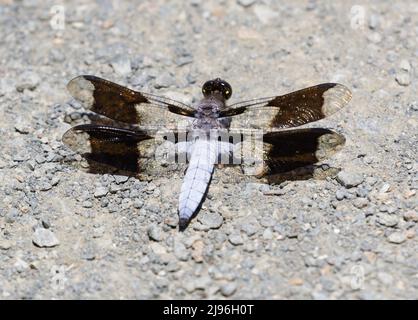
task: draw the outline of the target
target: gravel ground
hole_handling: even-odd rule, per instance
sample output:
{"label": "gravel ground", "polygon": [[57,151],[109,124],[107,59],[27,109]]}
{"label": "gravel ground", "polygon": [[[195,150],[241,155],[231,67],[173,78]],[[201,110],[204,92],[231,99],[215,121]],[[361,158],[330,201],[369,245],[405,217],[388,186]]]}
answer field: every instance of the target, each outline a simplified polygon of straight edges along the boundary
{"label": "gravel ground", "polygon": [[[0,147],[0,299],[144,298],[331,299],[418,299],[417,126],[418,6],[416,1],[361,1],[307,1],[238,0],[234,1],[113,1],[109,0],[75,1],[65,5],[65,24],[60,24],[55,1],[26,1],[0,0]],[[189,102],[199,99],[201,83],[218,75],[231,83],[234,90],[233,101],[288,92],[322,82],[340,82],[352,89],[353,99],[342,112],[311,126],[333,128],[347,137],[346,147],[325,163],[342,170],[335,179],[290,181],[274,186],[238,179],[240,172],[229,168],[216,170],[207,199],[198,215],[184,232],[177,231],[177,200],[183,172],[176,171],[144,181],[120,176],[88,174],[65,162],[75,156],[61,144],[61,135],[74,123],[85,122],[80,105],[72,101],[64,85],[78,74],[94,74],[143,91],[167,95]]]}

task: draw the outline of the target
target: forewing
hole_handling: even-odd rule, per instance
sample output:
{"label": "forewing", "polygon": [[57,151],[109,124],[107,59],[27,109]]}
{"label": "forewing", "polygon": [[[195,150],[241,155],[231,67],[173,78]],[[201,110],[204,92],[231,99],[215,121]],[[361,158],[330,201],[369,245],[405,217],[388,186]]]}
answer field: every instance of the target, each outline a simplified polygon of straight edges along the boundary
{"label": "forewing", "polygon": [[67,87],[71,95],[82,103],[88,109],[94,112],[105,116],[111,119],[129,124],[141,125],[148,124],[153,120],[152,117],[156,115],[161,117],[164,120],[169,120],[164,113],[164,111],[190,117],[194,116],[195,111],[192,107],[177,101],[162,97],[146,93],[135,91],[104,79],[89,75],[82,75],[73,79],[68,83]]}
{"label": "forewing", "polygon": [[324,83],[287,94],[279,96],[259,99],[241,102],[230,106],[220,113],[220,117],[230,117],[235,116],[230,128],[237,128],[242,127],[249,128],[272,129],[282,129],[300,126],[307,123],[317,121],[335,113],[346,105],[351,100],[351,93],[349,89],[343,85],[335,83]]}

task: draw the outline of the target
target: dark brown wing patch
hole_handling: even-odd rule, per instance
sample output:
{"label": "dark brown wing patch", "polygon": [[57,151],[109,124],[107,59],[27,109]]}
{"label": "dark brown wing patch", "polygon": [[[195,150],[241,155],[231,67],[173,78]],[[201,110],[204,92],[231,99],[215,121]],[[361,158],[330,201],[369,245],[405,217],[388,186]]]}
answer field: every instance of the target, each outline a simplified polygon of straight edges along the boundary
{"label": "dark brown wing patch", "polygon": [[[287,94],[275,97],[256,99],[235,104],[220,113],[220,117],[228,117],[245,113],[252,111],[250,118],[255,119],[266,118],[263,125],[260,127],[276,129],[281,129],[295,127],[311,122],[319,120],[336,112],[346,105],[351,100],[351,94],[350,90],[341,84],[331,83],[324,83]],[[267,111],[271,113],[266,117]]]}
{"label": "dark brown wing patch", "polygon": [[264,134],[263,139],[265,146],[264,167],[265,166],[263,175],[272,175],[287,172],[302,167],[314,164],[328,158],[336,152],[341,149],[345,142],[345,138],[341,135],[328,129],[316,128],[305,129],[276,132],[272,132]]}
{"label": "dark brown wing patch", "polygon": [[[140,152],[139,143],[152,138],[146,132],[136,131],[92,124],[76,126],[67,131],[63,136],[63,142],[74,151],[82,155],[89,163],[89,171],[93,173],[101,171],[102,166],[110,167],[115,170],[126,171],[138,174],[141,170],[140,165],[140,160],[141,156]],[[100,171],[95,169],[100,167]]]}
{"label": "dark brown wing patch", "polygon": [[131,124],[142,124],[143,120],[141,113],[141,107],[156,107],[163,108],[173,113],[185,116],[193,117],[195,110],[189,106],[177,101],[162,97],[132,90],[104,79],[89,75],[83,75],[73,79],[68,83],[67,87],[71,95],[82,103],[87,108],[94,112],[105,116],[114,120]]}

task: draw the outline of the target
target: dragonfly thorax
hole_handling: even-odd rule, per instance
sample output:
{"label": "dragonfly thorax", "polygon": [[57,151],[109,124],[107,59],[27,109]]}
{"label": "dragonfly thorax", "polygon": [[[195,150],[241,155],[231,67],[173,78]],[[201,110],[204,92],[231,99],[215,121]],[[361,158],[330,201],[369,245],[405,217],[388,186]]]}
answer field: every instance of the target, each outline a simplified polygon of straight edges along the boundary
{"label": "dragonfly thorax", "polygon": [[224,108],[224,99],[220,96],[212,95],[201,100],[196,106],[197,111],[195,115],[196,119],[193,124],[193,129],[201,129],[205,130],[219,128],[223,128],[225,127],[219,118],[220,109]]}

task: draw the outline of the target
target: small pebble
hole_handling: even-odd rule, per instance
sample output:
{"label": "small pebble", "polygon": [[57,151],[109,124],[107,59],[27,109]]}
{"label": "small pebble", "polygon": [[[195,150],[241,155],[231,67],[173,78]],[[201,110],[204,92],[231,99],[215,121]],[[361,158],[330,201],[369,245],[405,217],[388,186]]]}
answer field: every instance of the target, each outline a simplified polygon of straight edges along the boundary
{"label": "small pebble", "polygon": [[199,263],[204,261],[203,257],[204,243],[202,240],[197,240],[193,242],[192,247],[193,250],[192,255],[193,260]]}
{"label": "small pebble", "polygon": [[237,0],[237,3],[242,6],[245,7],[249,7],[254,4],[257,0]]}
{"label": "small pebble", "polygon": [[411,66],[411,65],[408,60],[404,59],[402,59],[399,65],[400,69],[407,72],[410,72],[412,67]]}
{"label": "small pebble", "polygon": [[91,261],[96,259],[96,251],[94,246],[89,244],[83,249],[81,254],[81,258],[88,261]]}
{"label": "small pebble", "polygon": [[228,297],[232,295],[236,292],[237,288],[237,286],[234,282],[230,282],[232,283],[229,283],[222,285],[220,289],[223,296]]}
{"label": "small pebble", "polygon": [[18,123],[14,125],[15,130],[20,133],[23,134],[28,134],[30,131],[30,127],[27,125],[20,123]]}
{"label": "small pebble", "polygon": [[188,251],[183,243],[177,240],[177,241],[174,242],[174,254],[178,260],[182,261],[186,261],[188,260],[190,256],[190,252]]}
{"label": "small pebble", "polygon": [[200,216],[199,217],[199,221],[204,225],[212,229],[217,229],[222,225],[223,221],[223,217],[219,214],[215,212],[209,212]]}
{"label": "small pebble", "polygon": [[171,216],[173,217],[168,217],[164,220],[165,224],[166,224],[171,227],[173,228],[177,227],[179,220],[180,219],[176,216]]}
{"label": "small pebble", "polygon": [[389,191],[391,186],[389,185],[391,184],[386,183],[380,188],[379,192],[381,193],[385,193]]}
{"label": "small pebble", "polygon": [[382,40],[382,35],[380,33],[376,32],[370,32],[369,34],[368,32],[367,38],[369,41],[376,44],[381,42]]}
{"label": "small pebble", "polygon": [[30,90],[34,90],[39,84],[41,80],[40,76],[38,74],[31,71],[27,71],[22,73],[19,78],[20,79],[21,79],[19,83],[16,86],[16,90],[20,92],[22,92],[26,89]]}
{"label": "small pebble", "polygon": [[374,186],[377,182],[378,181],[376,177],[370,176],[372,177],[367,177],[365,180],[366,184],[372,186]]}
{"label": "small pebble", "polygon": [[397,225],[398,223],[398,217],[395,215],[393,215],[385,213],[379,213],[377,217],[377,222],[382,225],[389,227],[393,227]]}
{"label": "small pebble", "polygon": [[401,86],[409,86],[411,82],[410,74],[405,72],[399,72],[395,77],[396,82]]}
{"label": "small pebble", "polygon": [[123,76],[125,76],[129,75],[132,71],[131,63],[130,59],[126,56],[117,56],[111,61],[111,65],[115,72]]}
{"label": "small pebble", "polygon": [[153,225],[148,228],[148,235],[150,239],[158,242],[162,240],[162,232],[161,228],[156,225]]}
{"label": "small pebble", "polygon": [[136,199],[132,202],[134,203],[132,204],[134,208],[139,209],[143,207],[144,203],[144,201],[140,199]]}
{"label": "small pebble", "polygon": [[340,171],[337,176],[337,181],[342,185],[347,188],[351,188],[357,186],[362,183],[364,179],[363,178],[362,174],[353,172],[341,171]]}
{"label": "small pebble", "polygon": [[3,250],[9,250],[12,246],[13,245],[12,241],[8,240],[6,240],[0,239],[0,249]]}
{"label": "small pebble", "polygon": [[102,186],[97,188],[96,189],[94,193],[94,197],[99,198],[107,195],[108,191],[108,189]]}
{"label": "small pebble", "polygon": [[41,220],[42,225],[45,229],[49,229],[51,226],[51,224],[48,219],[44,218],[43,220],[42,218],[42,222]]}
{"label": "small pebble", "polygon": [[412,211],[407,211],[403,214],[403,218],[407,221],[409,221],[418,222],[418,212],[416,211],[414,211],[410,210]]}
{"label": "small pebble", "polygon": [[117,175],[115,176],[114,176],[116,183],[119,184],[123,183],[127,181],[128,181],[129,177],[130,176]]}
{"label": "small pebble", "polygon": [[273,237],[273,233],[271,229],[269,228],[268,228],[264,230],[263,235],[263,239],[267,240],[271,240]]}
{"label": "small pebble", "polygon": [[161,75],[156,78],[154,87],[157,89],[163,88],[167,88],[171,86],[175,85],[175,77],[169,73],[166,73]]}
{"label": "small pebble", "polygon": [[241,225],[241,230],[249,236],[251,236],[257,233],[260,228],[258,224],[255,222],[248,222]]}
{"label": "small pebble", "polygon": [[278,17],[280,15],[275,11],[274,11],[269,7],[265,5],[260,5],[262,4],[258,5],[255,5],[254,8],[254,13],[261,23],[266,24],[270,23],[272,21]]}
{"label": "small pebble", "polygon": [[84,208],[91,208],[93,207],[93,203],[90,201],[87,200],[83,202],[82,205]]}
{"label": "small pebble", "polygon": [[361,209],[367,206],[369,202],[366,198],[357,198],[353,200],[353,204],[355,208]]}
{"label": "small pebble", "polygon": [[17,258],[15,264],[14,262],[14,267],[15,267],[17,272],[21,273],[25,271],[25,270],[29,268],[29,264],[25,261],[20,258]]}
{"label": "small pebble", "polygon": [[388,236],[388,240],[390,243],[399,244],[400,244],[406,241],[407,237],[406,236],[403,232],[394,232]]}
{"label": "small pebble", "polygon": [[150,247],[152,251],[153,252],[158,255],[163,255],[167,253],[167,251],[165,247],[159,243],[155,242],[151,242],[153,243],[150,243]]}
{"label": "small pebble", "polygon": [[378,26],[379,22],[379,17],[375,14],[371,14],[369,18],[369,23],[368,25],[371,30],[375,30]]}
{"label": "small pebble", "polygon": [[231,244],[236,245],[241,245],[243,244],[243,240],[241,235],[238,233],[232,233],[229,237],[228,239]]}
{"label": "small pebble", "polygon": [[34,233],[32,237],[32,240],[35,245],[39,247],[53,247],[59,245],[59,241],[55,235],[51,230],[43,228],[37,228]]}
{"label": "small pebble", "polygon": [[345,198],[345,194],[346,194],[344,190],[340,189],[338,191],[337,189],[336,195],[336,199],[340,201],[344,199]]}

